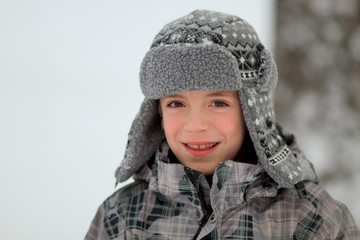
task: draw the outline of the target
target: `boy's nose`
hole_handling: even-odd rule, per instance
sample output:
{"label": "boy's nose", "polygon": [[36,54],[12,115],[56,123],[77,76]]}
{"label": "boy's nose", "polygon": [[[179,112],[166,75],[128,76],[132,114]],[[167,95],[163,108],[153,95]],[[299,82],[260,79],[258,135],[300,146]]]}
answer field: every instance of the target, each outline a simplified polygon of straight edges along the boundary
{"label": "boy's nose", "polygon": [[192,110],[188,115],[185,121],[184,128],[185,131],[192,132],[200,132],[207,131],[210,127],[210,123],[205,114],[201,111],[197,110]]}

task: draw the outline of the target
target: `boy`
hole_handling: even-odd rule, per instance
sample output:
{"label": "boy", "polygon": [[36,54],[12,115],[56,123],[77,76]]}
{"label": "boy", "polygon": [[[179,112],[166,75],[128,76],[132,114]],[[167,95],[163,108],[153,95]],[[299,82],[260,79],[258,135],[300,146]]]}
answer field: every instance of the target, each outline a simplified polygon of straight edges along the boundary
{"label": "boy", "polygon": [[284,133],[275,120],[271,99],[271,95],[277,81],[277,69],[272,57],[263,46],[253,28],[241,18],[221,13],[202,10],[197,10],[165,26],[155,38],[150,50],[145,56],[141,67],[140,82],[145,99],[131,127],[125,158],[116,172],[117,182],[122,182],[133,176],[135,182],[117,191],[100,206],[85,239],[305,239],[360,239],[360,233],[350,213],[344,205],[334,200],[318,185],[315,171],[296,143],[293,135]]}

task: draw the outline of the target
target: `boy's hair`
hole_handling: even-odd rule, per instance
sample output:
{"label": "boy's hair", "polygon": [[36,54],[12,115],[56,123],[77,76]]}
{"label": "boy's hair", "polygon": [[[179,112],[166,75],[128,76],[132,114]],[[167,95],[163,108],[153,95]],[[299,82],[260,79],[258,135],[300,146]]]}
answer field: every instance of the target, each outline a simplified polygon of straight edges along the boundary
{"label": "boy's hair", "polygon": [[271,55],[261,43],[254,29],[245,21],[238,17],[222,13],[203,10],[197,10],[168,24],[157,34],[148,52],[143,59],[140,74],[140,86],[145,97],[138,114],[133,122],[129,135],[129,139],[124,159],[116,172],[117,182],[123,182],[129,178],[154,155],[161,142],[165,139],[158,110],[158,99],[170,95],[183,91],[220,91],[229,90],[238,92],[246,125],[259,161],[270,176],[282,186],[287,187],[292,186],[302,179],[302,168],[296,155],[292,153],[281,135],[275,120],[272,102],[272,93],[277,81],[277,71],[275,63]]}

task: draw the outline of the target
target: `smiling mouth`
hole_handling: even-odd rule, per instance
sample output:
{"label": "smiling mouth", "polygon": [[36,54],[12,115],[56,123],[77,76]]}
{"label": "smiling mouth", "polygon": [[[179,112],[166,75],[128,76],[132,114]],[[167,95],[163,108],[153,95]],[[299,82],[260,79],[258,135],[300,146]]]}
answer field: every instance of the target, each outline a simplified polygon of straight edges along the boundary
{"label": "smiling mouth", "polygon": [[207,155],[214,151],[215,151],[220,143],[218,142],[214,142],[210,143],[183,143],[184,146],[187,151],[194,156],[198,156],[198,157]]}
{"label": "smiling mouth", "polygon": [[214,143],[210,144],[185,144],[188,148],[196,150],[206,150],[212,148],[217,145],[217,143]]}

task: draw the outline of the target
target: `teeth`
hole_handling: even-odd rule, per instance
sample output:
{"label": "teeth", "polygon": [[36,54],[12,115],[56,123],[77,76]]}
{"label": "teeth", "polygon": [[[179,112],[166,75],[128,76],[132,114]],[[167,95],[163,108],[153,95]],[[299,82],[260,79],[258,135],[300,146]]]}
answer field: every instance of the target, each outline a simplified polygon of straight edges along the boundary
{"label": "teeth", "polygon": [[199,145],[187,144],[187,146],[193,149],[207,149],[215,146],[217,144],[207,144]]}

